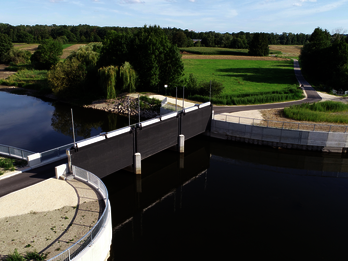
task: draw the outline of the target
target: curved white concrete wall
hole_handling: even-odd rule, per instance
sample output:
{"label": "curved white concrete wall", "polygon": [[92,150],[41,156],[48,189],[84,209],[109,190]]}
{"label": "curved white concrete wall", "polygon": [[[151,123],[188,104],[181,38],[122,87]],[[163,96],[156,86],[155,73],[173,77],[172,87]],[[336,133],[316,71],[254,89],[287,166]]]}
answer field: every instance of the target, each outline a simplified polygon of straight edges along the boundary
{"label": "curved white concrete wall", "polygon": [[108,200],[108,205],[109,209],[107,218],[106,222],[104,226],[100,231],[98,235],[91,244],[87,247],[81,252],[73,259],[71,260],[82,261],[106,261],[108,258],[110,254],[110,248],[112,240],[112,230],[111,209],[111,205],[109,201]]}
{"label": "curved white concrete wall", "polygon": [[228,139],[232,137],[246,139],[256,140],[258,141],[269,142],[269,146],[273,144],[277,146],[283,144],[296,145],[296,148],[309,149],[313,149],[331,152],[337,152],[341,153],[348,148],[348,133],[330,132],[318,132],[298,130],[293,130],[270,128],[266,127],[235,123],[216,120],[212,120],[211,131],[211,136],[218,138]]}

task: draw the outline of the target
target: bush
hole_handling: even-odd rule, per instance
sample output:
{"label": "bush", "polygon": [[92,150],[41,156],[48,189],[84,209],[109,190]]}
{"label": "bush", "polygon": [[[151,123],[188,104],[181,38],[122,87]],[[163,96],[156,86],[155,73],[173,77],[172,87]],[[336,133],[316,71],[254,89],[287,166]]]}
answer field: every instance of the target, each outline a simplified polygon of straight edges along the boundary
{"label": "bush", "polygon": [[21,50],[16,48],[12,48],[6,53],[2,56],[2,62],[13,65],[25,64],[30,63],[30,60],[31,54],[29,51],[25,50]]}
{"label": "bush", "polygon": [[0,63],[2,60],[4,55],[13,48],[13,45],[10,38],[9,39],[8,35],[0,33]]}
{"label": "bush", "polygon": [[44,70],[49,70],[52,66],[57,64],[59,61],[63,51],[62,43],[58,41],[51,39],[45,39],[41,45],[39,45],[37,50],[31,57],[31,61],[32,65],[35,69]]}

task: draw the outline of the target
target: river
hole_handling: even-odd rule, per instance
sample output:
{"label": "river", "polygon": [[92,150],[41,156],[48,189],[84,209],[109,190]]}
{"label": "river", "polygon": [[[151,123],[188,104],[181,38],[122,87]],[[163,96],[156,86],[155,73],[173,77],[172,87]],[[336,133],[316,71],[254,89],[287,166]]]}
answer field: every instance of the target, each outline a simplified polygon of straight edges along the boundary
{"label": "river", "polygon": [[[224,141],[201,136],[187,141],[185,145],[185,156],[181,157],[176,151],[166,150],[143,161],[141,181],[127,171],[120,171],[102,179],[109,189],[114,231],[110,260],[214,260],[235,259],[239,260],[254,259],[304,259],[339,260],[346,257],[348,208],[348,161],[345,156],[292,150],[279,150],[271,148]],[[0,92],[0,144],[6,144],[34,151],[41,151],[72,142],[70,105],[42,100],[37,98]],[[104,112],[73,107],[78,139],[84,138],[127,125],[129,119]]]}

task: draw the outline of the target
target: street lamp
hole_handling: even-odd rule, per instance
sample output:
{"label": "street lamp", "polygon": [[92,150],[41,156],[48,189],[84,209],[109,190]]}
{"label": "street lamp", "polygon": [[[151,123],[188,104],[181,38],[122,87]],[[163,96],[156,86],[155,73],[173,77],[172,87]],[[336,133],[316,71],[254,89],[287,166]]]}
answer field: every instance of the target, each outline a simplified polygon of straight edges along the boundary
{"label": "street lamp", "polygon": [[165,91],[165,96],[167,96],[167,89],[168,85],[164,85]]}

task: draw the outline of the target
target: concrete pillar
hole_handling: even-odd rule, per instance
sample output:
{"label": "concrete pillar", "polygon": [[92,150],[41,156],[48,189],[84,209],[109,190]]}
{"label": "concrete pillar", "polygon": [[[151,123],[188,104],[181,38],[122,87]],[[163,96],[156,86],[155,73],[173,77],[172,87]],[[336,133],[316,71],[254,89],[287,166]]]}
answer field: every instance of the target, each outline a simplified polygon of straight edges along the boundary
{"label": "concrete pillar", "polygon": [[182,133],[180,136],[179,134],[179,151],[180,153],[184,153],[184,147],[185,137]]}
{"label": "concrete pillar", "polygon": [[134,158],[135,156],[134,163],[134,168],[135,174],[141,174],[141,154],[139,153],[135,153]]}
{"label": "concrete pillar", "polygon": [[68,149],[66,149],[66,153],[68,158],[68,166],[69,174],[73,174],[72,169],[72,164],[70,150]]}

